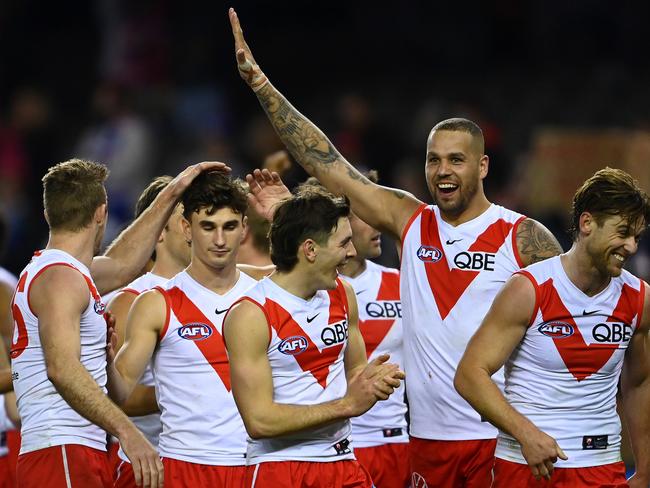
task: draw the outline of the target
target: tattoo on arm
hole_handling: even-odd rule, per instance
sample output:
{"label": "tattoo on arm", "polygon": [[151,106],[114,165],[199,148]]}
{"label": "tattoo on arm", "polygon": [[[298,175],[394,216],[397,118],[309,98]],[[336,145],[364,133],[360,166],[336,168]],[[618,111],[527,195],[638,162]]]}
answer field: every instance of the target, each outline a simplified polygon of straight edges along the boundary
{"label": "tattoo on arm", "polygon": [[526,218],[519,224],[516,235],[516,242],[520,257],[525,266],[556,256],[562,253],[563,251],[559,243],[552,233],[542,225],[534,220]]}
{"label": "tattoo on arm", "polygon": [[269,82],[268,83],[257,92],[258,98],[266,113],[279,136],[296,160],[311,173],[320,172],[326,172],[332,169],[332,165],[344,165],[349,176],[366,184],[371,184],[361,173],[343,159],[341,155],[324,134],[316,126],[293,107]]}

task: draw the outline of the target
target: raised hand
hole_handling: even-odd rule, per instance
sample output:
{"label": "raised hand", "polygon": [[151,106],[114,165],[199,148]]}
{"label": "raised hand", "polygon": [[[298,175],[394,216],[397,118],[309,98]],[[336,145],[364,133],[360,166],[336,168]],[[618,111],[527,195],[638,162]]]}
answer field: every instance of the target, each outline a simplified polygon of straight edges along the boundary
{"label": "raised hand", "polygon": [[554,464],[558,459],[567,460],[568,458],[561,448],[560,448],[555,439],[535,427],[526,434],[525,438],[520,440],[522,454],[526,460],[533,474],[537,480],[545,478],[550,480],[554,468]]}
{"label": "raised hand", "polygon": [[249,192],[247,196],[249,204],[254,211],[267,220],[271,222],[276,207],[278,203],[287,198],[291,197],[291,194],[282,181],[278,173],[270,171],[266,169],[261,170],[255,169],[252,174],[246,174],[246,180],[249,186]]}
{"label": "raised hand", "polygon": [[245,40],[243,34],[237,15],[234,9],[230,7],[229,12],[229,17],[235,42],[235,51],[239,72],[241,76],[254,91],[258,91],[268,80],[256,62],[252,54],[250,49]]}
{"label": "raised hand", "polygon": [[266,157],[263,164],[263,168],[273,172],[277,172],[281,176],[285,174],[292,166],[292,162],[287,151],[283,150],[274,152]]}
{"label": "raised hand", "polygon": [[181,172],[169,183],[168,187],[172,193],[176,198],[180,198],[182,194],[197,176],[203,172],[216,171],[221,171],[227,173],[231,172],[231,168],[222,162],[202,162],[196,164],[190,165]]}

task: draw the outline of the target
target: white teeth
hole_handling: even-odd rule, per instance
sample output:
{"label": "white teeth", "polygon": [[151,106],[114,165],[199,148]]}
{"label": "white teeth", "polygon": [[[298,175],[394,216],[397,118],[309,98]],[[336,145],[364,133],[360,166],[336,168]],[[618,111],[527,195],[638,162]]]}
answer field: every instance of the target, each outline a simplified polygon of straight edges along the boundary
{"label": "white teeth", "polygon": [[622,256],[618,254],[614,253],[612,255],[618,260],[621,262],[624,262],[625,258]]}
{"label": "white teeth", "polygon": [[438,187],[442,189],[452,189],[457,187],[458,186],[453,184],[447,183],[440,183],[442,184],[438,184]]}

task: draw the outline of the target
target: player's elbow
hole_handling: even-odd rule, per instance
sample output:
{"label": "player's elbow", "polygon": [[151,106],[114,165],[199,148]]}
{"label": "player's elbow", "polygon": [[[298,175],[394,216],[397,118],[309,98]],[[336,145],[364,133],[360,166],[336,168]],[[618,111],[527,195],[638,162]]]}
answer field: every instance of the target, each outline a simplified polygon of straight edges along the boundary
{"label": "player's elbow", "polygon": [[251,439],[257,440],[272,437],[277,435],[272,423],[267,421],[260,416],[249,416],[248,418],[244,418],[244,424],[247,432]]}
{"label": "player's elbow", "polygon": [[467,370],[470,369],[466,363],[467,362],[461,361],[459,364],[455,374],[453,383],[456,390],[463,398],[467,400],[469,393],[471,389],[471,373]]}

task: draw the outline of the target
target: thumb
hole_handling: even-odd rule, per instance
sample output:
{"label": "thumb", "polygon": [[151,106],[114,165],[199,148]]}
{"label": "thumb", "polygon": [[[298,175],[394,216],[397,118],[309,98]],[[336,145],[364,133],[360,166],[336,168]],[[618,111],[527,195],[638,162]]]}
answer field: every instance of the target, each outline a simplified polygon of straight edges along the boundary
{"label": "thumb", "polygon": [[376,365],[374,366],[380,365],[386,362],[390,358],[390,354],[385,353],[378,356],[369,363],[371,365]]}
{"label": "thumb", "polygon": [[568,457],[558,445],[557,448],[557,453],[559,458],[563,460],[568,460]]}

